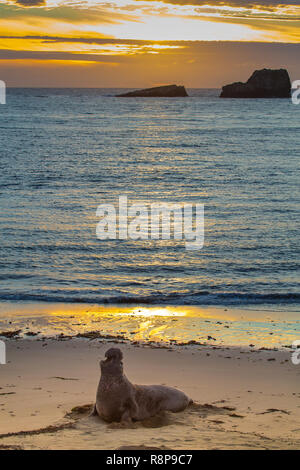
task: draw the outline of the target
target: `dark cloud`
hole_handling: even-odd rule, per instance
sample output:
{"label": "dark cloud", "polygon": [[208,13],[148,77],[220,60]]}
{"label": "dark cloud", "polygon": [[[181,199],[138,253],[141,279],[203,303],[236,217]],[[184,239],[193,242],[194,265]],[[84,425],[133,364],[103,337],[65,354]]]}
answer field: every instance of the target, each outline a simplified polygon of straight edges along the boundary
{"label": "dark cloud", "polygon": [[1,35],[0,39],[17,39],[38,40],[44,43],[70,43],[93,44],[98,44],[127,45],[150,45],[154,43],[157,44],[176,45],[180,44],[181,45],[187,44],[194,41],[183,41],[179,40],[175,41],[169,41],[157,40],[159,41],[136,39],[123,39],[104,37],[91,37],[87,38],[75,37],[53,36],[45,35],[44,36],[38,35],[26,35],[22,36],[12,35]]}
{"label": "dark cloud", "polygon": [[[229,7],[234,7],[246,9],[250,9],[254,8],[268,10],[273,10],[280,6],[299,6],[300,4],[299,0],[157,0],[165,3],[169,3],[179,5],[193,5],[200,6]],[[150,2],[153,0],[145,0]]]}
{"label": "dark cloud", "polygon": [[[273,10],[280,6],[299,6],[300,4],[299,0],[157,0],[165,4],[186,5],[204,6],[217,7],[233,7],[247,9],[251,9],[253,8],[265,10]],[[25,7],[29,7],[46,6],[47,0],[10,0],[17,5]],[[137,5],[126,5],[128,6],[121,7],[120,10],[124,9],[127,10],[135,10]],[[107,7],[111,8],[116,6],[108,3]],[[144,0],[150,3],[154,0]],[[76,5],[72,8],[76,9]],[[80,1],[79,4],[80,7]]]}
{"label": "dark cloud", "polygon": [[105,62],[111,62],[115,61],[113,55],[109,56],[109,55],[77,53],[56,51],[24,51],[12,50],[0,49],[0,60],[32,60],[47,61],[51,60],[60,61],[69,61],[67,60],[76,61]]}
{"label": "dark cloud", "polygon": [[[166,46],[165,53],[172,55],[183,55],[190,54],[194,58],[205,56],[214,59],[218,56],[224,54],[244,60],[244,56],[250,58],[254,61],[256,57],[263,60],[271,53],[273,60],[277,57],[278,61],[284,61],[284,57],[289,57],[297,58],[297,63],[300,52],[300,44],[292,43],[278,43],[223,41],[188,41],[178,40],[160,41],[128,39],[102,38],[73,38],[53,36],[40,36],[29,35],[25,36],[0,36],[0,39],[36,39],[43,42],[64,43],[73,43],[105,45],[130,45],[134,46],[153,45],[157,44]],[[110,55],[102,55],[101,52],[90,53],[85,53],[58,51],[33,51],[0,49],[0,60],[15,59],[59,60],[68,60],[111,61],[112,57],[117,58],[113,51]],[[130,57],[122,56],[117,56],[122,60],[130,60]],[[180,48],[168,49],[168,46],[180,46]]]}
{"label": "dark cloud", "polygon": [[101,4],[96,7],[88,7],[84,4],[78,2],[78,6],[64,5],[48,8],[47,5],[47,0],[13,0],[13,4],[0,4],[0,15],[1,19],[44,18],[48,20],[68,21],[66,22],[81,24],[79,23],[98,24],[117,24],[121,21],[136,21],[139,19],[132,14],[108,10],[107,5]]}
{"label": "dark cloud", "polygon": [[66,43],[98,45],[137,45],[135,46],[157,44],[169,46],[181,46],[189,49],[192,46],[209,48],[212,50],[217,49],[221,47],[225,50],[233,50],[236,48],[254,50],[263,48],[267,50],[270,49],[274,50],[276,49],[285,50],[283,48],[296,50],[300,52],[300,43],[276,42],[266,42],[228,41],[183,40],[154,40],[132,39],[128,39],[105,37],[71,37],[63,36],[41,35],[0,35],[0,39],[9,39],[36,40],[42,43]]}
{"label": "dark cloud", "polygon": [[33,7],[46,5],[46,0],[14,0],[14,3],[21,6],[26,7]]}

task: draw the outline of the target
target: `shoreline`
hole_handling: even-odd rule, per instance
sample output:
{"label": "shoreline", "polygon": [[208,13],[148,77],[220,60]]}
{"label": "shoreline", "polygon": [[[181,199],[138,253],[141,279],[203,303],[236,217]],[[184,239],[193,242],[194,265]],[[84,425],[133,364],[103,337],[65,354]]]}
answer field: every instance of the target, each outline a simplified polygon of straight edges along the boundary
{"label": "shoreline", "polygon": [[129,343],[175,345],[197,344],[206,346],[238,347],[259,349],[263,348],[274,349],[285,349],[291,347],[294,341],[300,339],[300,328],[299,311],[280,311],[232,307],[210,307],[179,305],[114,305],[43,303],[21,303],[0,302],[0,338],[2,333],[5,337],[17,337],[25,339],[36,339],[82,337],[117,340]]}
{"label": "shoreline", "polygon": [[[282,448],[297,449],[300,445],[299,366],[292,365],[289,351],[248,350],[237,348],[191,345],[166,348],[149,345],[116,343],[97,339],[91,340],[77,338],[61,341],[53,339],[44,341],[28,340],[7,340],[7,365],[0,367],[0,446],[17,447],[24,449],[118,449],[122,447],[150,446],[163,449],[211,449],[247,448],[277,449]],[[125,373],[133,383],[159,383],[177,387],[185,392],[195,401],[195,405],[181,413],[172,413],[126,427],[117,423],[107,424],[96,418],[88,417],[89,406],[93,403],[100,374],[98,361],[103,357],[106,350],[114,345],[121,348],[124,354]]]}

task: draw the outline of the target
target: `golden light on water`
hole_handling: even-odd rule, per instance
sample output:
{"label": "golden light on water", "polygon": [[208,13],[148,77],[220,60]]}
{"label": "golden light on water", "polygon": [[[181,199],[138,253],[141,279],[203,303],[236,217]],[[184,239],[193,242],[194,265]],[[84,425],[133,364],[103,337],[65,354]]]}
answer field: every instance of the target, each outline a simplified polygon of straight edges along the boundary
{"label": "golden light on water", "polygon": [[226,309],[202,308],[198,306],[134,306],[102,305],[89,307],[82,304],[66,308],[65,304],[62,308],[49,308],[49,315],[54,316],[72,317],[80,319],[85,322],[91,322],[102,319],[113,318],[120,322],[120,318],[129,319],[127,318],[136,319],[140,321],[144,318],[166,318],[166,320],[173,318],[191,318],[214,319],[220,317],[228,321],[234,321],[236,318],[232,311],[229,313]]}
{"label": "golden light on water", "polygon": [[175,340],[177,344],[183,344],[193,341],[200,345],[206,344],[213,345],[223,344],[239,346],[248,346],[253,343],[257,347],[277,346],[291,344],[295,336],[295,325],[300,326],[298,312],[281,312],[257,310],[243,310],[231,307],[225,308],[192,306],[104,305],[72,304],[11,304],[3,303],[0,307],[0,325],[3,320],[6,326],[2,329],[7,328],[8,319],[11,319],[11,329],[19,329],[39,332],[41,337],[45,337],[63,334],[73,336],[93,332],[92,337],[104,344],[106,339],[124,342],[129,340],[134,342],[172,344]]}
{"label": "golden light on water", "polygon": [[140,307],[140,308],[132,310],[130,313],[119,313],[122,315],[130,315],[148,317],[153,317],[157,316],[164,317],[171,317],[178,316],[176,317],[187,316],[188,312],[183,310],[177,311],[173,308],[170,307],[158,308],[153,307],[149,308],[144,307]]}

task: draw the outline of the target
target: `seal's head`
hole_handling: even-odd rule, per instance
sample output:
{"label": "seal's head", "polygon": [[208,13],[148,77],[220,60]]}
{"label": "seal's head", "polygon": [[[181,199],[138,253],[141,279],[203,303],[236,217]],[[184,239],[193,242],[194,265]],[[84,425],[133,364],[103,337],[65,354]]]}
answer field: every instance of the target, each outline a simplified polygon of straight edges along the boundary
{"label": "seal's head", "polygon": [[123,375],[123,365],[122,358],[123,360],[123,355],[120,349],[118,348],[109,348],[111,349],[107,350],[105,354],[106,360],[104,360],[100,361],[100,365],[101,371],[102,374],[107,375],[119,376]]}
{"label": "seal's head", "polygon": [[111,348],[106,351],[105,356],[108,359],[112,359],[122,361],[123,357],[123,354],[119,348]]}

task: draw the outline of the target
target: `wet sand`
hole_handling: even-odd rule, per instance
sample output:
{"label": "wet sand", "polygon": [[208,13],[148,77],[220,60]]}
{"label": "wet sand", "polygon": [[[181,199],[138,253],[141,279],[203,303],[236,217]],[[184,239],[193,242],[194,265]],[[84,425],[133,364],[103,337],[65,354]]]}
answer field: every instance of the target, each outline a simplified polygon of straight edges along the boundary
{"label": "wet sand", "polygon": [[270,306],[246,308],[236,307],[207,307],[180,305],[103,305],[50,303],[20,303],[0,302],[0,331],[18,331],[21,338],[33,338],[56,337],[61,334],[71,336],[84,335],[92,331],[98,337],[137,342],[169,344],[185,344],[193,341],[200,344],[245,347],[252,345],[256,348],[283,348],[290,345],[296,340],[300,338],[300,327],[299,310],[276,310]]}
{"label": "wet sand", "polygon": [[94,400],[100,373],[98,361],[114,343],[109,340],[76,338],[66,339],[6,339],[8,364],[0,366],[0,448],[45,449],[100,449],[141,448],[145,447],[167,449],[300,449],[300,394],[299,389],[300,367],[292,364],[290,350],[263,350],[248,348],[207,345],[169,346],[130,344],[119,341],[117,345],[123,350],[125,373],[133,383],[148,384],[164,384],[177,387],[193,398],[195,404],[179,414],[167,413],[147,421],[125,426],[117,423],[107,424],[96,417],[89,417],[89,410]]}

